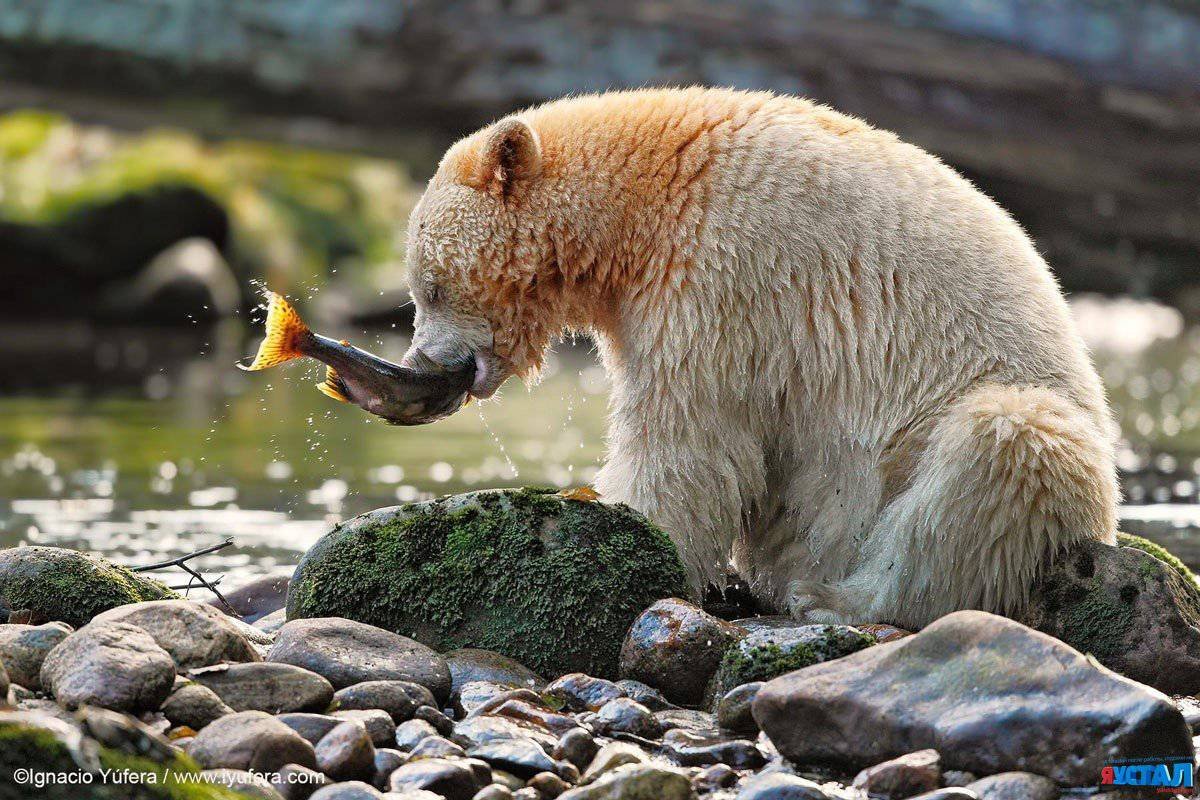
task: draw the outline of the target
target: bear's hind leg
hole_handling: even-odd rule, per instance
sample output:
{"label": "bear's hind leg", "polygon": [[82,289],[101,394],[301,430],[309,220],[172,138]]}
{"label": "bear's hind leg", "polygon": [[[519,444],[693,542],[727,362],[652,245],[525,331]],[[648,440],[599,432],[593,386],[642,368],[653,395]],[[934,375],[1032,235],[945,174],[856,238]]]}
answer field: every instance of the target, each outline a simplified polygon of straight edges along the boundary
{"label": "bear's hind leg", "polygon": [[1093,417],[1058,392],[1045,388],[983,385],[950,406],[934,427],[908,486],[884,508],[872,532],[864,540],[860,564],[843,580],[827,586],[794,580],[789,587],[790,609],[797,618],[818,622],[889,622],[918,628],[947,613],[968,607],[1006,614],[1020,613],[1042,563],[1077,540],[1092,539],[1114,543],[1117,493],[1110,436]]}

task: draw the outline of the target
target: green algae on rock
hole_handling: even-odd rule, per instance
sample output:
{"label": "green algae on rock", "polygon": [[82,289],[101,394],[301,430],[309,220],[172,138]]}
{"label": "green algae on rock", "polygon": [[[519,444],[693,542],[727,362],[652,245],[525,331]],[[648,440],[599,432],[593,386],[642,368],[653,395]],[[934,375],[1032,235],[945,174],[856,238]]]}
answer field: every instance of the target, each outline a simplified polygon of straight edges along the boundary
{"label": "green algae on rock", "polygon": [[560,497],[550,489],[487,490],[374,511],[339,525],[309,550],[295,571],[288,599],[288,618],[341,616],[410,636],[440,651],[471,647],[497,651],[548,677],[576,671],[615,679],[622,640],[633,619],[658,598],[688,595],[685,573],[676,549],[662,531],[629,507]]}
{"label": "green algae on rock", "polygon": [[852,627],[843,625],[798,624],[794,627],[767,628],[753,632],[731,645],[726,651],[708,689],[707,695],[714,705],[731,690],[744,684],[770,680],[787,673],[819,663],[843,657],[875,644],[875,638]]}
{"label": "green algae on rock", "polygon": [[1117,548],[1092,541],[1079,543],[1058,558],[1033,589],[1030,603],[1021,621],[1064,642],[1119,673],[1170,694],[1192,694],[1200,690],[1200,589],[1191,573],[1172,554],[1145,540],[1121,534]]}
{"label": "green algae on rock", "polygon": [[122,566],[102,558],[74,550],[38,546],[0,550],[0,600],[13,610],[31,609],[35,617],[50,621],[62,621],[78,628],[101,612],[126,604],[152,600],[175,599],[180,596],[158,581],[144,577]]}
{"label": "green algae on rock", "polygon": [[[41,715],[16,712],[0,712],[0,787],[20,786],[20,797],[30,800],[247,800],[247,795],[204,781],[195,762],[185,755],[177,755],[164,762],[100,745],[66,722]],[[18,782],[15,774],[18,769],[31,767],[39,774],[52,773],[75,778],[71,783],[52,783],[40,788],[26,781]]]}

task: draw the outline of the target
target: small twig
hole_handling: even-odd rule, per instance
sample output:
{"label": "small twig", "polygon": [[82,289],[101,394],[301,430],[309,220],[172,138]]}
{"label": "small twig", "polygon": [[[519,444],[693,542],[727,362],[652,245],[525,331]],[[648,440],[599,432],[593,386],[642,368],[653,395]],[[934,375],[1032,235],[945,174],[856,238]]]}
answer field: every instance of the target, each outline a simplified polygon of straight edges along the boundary
{"label": "small twig", "polygon": [[132,571],[140,573],[175,566],[184,566],[184,562],[196,557],[218,551],[234,544],[234,540],[231,536],[222,543],[198,550],[170,560],[144,566],[130,567]]}
{"label": "small twig", "polygon": [[174,590],[182,589],[186,592],[193,588],[205,588],[214,594],[231,614],[237,616],[237,611],[217,587],[224,576],[220,576],[214,581],[209,581],[187,563],[191,559],[218,551],[234,544],[234,540],[231,536],[219,544],[197,550],[187,554],[165,561],[143,566],[129,567],[133,572],[142,573],[173,567],[178,567],[188,573],[190,577],[188,584],[184,586],[176,586],[168,587]]}
{"label": "small twig", "polygon": [[[196,588],[204,588],[206,585],[205,583],[198,583],[193,580],[188,583],[183,585],[168,585],[168,588],[178,591],[185,591]],[[221,583],[225,576],[221,575],[217,579],[207,582],[208,585],[215,586]]]}

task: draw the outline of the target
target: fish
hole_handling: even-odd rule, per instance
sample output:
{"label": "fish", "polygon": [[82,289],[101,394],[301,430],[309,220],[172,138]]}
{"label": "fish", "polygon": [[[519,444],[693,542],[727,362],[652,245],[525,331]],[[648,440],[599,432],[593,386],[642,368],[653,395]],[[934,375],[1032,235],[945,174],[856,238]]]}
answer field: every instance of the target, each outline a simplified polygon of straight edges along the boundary
{"label": "fish", "polygon": [[418,351],[414,358],[421,361],[410,366],[396,364],[357,347],[344,340],[337,340],[312,332],[284,296],[266,291],[267,307],[264,338],[250,364],[236,364],[241,369],[247,371],[265,370],[300,358],[310,358],[327,365],[324,380],[315,386],[319,391],[336,401],[354,404],[390,424],[399,425],[426,424],[454,413],[469,402],[473,371],[449,372]]}

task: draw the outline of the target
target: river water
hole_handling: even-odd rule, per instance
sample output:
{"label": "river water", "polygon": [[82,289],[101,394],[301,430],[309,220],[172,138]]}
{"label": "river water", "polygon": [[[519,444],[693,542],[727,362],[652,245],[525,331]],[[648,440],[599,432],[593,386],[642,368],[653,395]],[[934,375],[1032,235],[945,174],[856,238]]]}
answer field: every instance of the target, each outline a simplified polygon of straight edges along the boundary
{"label": "river water", "polygon": [[[443,422],[419,428],[390,427],[315,391],[322,370],[310,362],[247,375],[233,365],[253,348],[257,334],[235,319],[215,327],[182,329],[102,328],[75,322],[0,331],[0,512],[0,548],[33,543],[81,548],[133,565],[154,562],[234,538],[234,545],[197,561],[209,577],[223,576],[226,589],[256,575],[288,572],[303,552],[335,521],[363,511],[425,496],[492,486],[585,484],[602,460],[607,383],[590,350],[584,344],[557,350],[541,384],[530,390],[511,381],[498,400],[470,407]],[[1120,458],[1127,498],[1123,527],[1169,544],[1194,566],[1200,561],[1200,506],[1196,503],[1200,463],[1200,329],[1186,328],[1173,310],[1141,303],[1084,299],[1074,305],[1110,392],[1124,435]],[[388,357],[397,357],[408,344],[403,336],[348,330],[341,335]],[[186,575],[167,572],[163,577],[182,584]]]}

